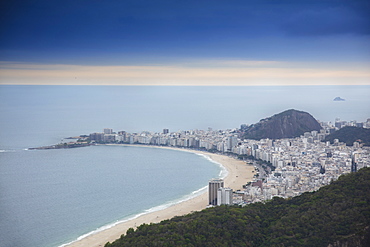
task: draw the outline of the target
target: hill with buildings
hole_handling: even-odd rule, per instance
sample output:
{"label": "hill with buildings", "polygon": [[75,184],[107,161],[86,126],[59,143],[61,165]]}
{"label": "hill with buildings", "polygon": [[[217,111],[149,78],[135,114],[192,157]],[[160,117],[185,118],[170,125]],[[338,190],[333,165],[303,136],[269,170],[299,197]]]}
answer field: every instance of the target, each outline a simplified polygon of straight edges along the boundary
{"label": "hill with buildings", "polygon": [[267,138],[271,139],[275,139],[290,138],[298,137],[306,132],[310,132],[315,130],[318,131],[322,128],[321,127],[317,120],[313,117],[309,113],[292,109],[273,115],[274,116],[264,119],[260,120],[258,123],[246,126],[240,130],[243,132],[242,137],[245,139],[254,139],[258,140]]}
{"label": "hill with buildings", "polygon": [[324,140],[325,141],[330,141],[332,144],[336,138],[337,139],[341,142],[345,142],[347,146],[352,146],[354,142],[358,142],[359,144],[363,144],[366,146],[370,146],[370,129],[363,128],[359,127],[347,126],[342,128],[327,136]]}
{"label": "hill with buildings", "polygon": [[135,230],[131,228],[119,239],[112,243],[107,243],[105,247],[138,246],[326,246],[370,246],[370,168],[364,168],[355,173],[343,175],[337,180],[315,192],[308,192],[296,197],[285,199],[276,197],[265,203],[258,203],[250,204],[244,207],[232,206],[221,206],[210,208],[184,216],[174,218],[150,225],[144,224],[140,226]]}

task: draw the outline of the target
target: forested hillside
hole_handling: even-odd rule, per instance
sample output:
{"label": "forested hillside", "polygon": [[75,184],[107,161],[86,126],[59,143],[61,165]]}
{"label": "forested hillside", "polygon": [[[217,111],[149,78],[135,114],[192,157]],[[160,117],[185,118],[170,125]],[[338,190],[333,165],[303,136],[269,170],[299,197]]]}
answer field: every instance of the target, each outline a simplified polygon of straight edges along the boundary
{"label": "forested hillside", "polygon": [[340,142],[344,142],[348,146],[352,146],[354,142],[360,142],[358,143],[363,144],[366,146],[370,146],[370,129],[356,127],[350,126],[346,126],[331,134],[326,137],[324,141],[329,141],[333,144],[334,139],[338,139]]}
{"label": "forested hillside", "polygon": [[208,209],[198,212],[164,221],[158,224],[146,225],[141,225],[137,230],[129,229],[126,235],[112,243],[107,243],[105,247],[134,246],[346,246],[370,246],[370,205],[370,168],[364,168],[356,173],[344,175],[337,180],[315,192],[305,193],[300,196],[289,199],[276,198],[266,203],[251,204],[245,207],[229,206],[222,206]]}

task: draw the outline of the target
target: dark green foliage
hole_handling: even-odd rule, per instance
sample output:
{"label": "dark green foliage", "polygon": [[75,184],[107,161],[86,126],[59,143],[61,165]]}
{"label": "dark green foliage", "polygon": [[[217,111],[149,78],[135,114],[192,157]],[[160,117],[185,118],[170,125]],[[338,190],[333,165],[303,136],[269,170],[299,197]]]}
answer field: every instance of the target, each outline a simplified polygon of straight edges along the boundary
{"label": "dark green foliage", "polygon": [[370,146],[370,129],[363,128],[350,126],[346,126],[331,134],[326,137],[324,141],[329,141],[333,144],[334,139],[338,139],[340,142],[344,142],[348,146],[352,146],[355,141],[362,143],[366,146]]}
{"label": "dark green foliage", "polygon": [[300,196],[289,199],[275,198],[268,202],[251,204],[245,207],[231,206],[222,206],[208,209],[181,217],[175,217],[170,220],[163,221],[158,224],[142,225],[135,231],[130,229],[127,234],[114,242],[106,245],[110,247],[133,246],[327,246],[333,243],[356,243],[356,246],[365,246],[369,245],[370,207],[370,168],[363,168],[358,172],[342,176],[330,185],[322,188],[318,191],[310,193],[305,193]]}

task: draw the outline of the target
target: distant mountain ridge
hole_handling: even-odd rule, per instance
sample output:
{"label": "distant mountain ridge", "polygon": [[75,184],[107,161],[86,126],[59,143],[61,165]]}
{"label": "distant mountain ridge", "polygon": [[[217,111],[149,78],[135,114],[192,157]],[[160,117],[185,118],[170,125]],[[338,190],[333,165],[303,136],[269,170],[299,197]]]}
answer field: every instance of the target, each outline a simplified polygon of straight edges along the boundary
{"label": "distant mountain ridge", "polygon": [[366,146],[370,146],[370,129],[360,128],[361,127],[346,126],[331,134],[326,137],[324,141],[329,141],[333,144],[334,139],[338,139],[340,142],[344,142],[348,146],[352,146],[354,142],[357,142],[362,143]]}
{"label": "distant mountain ridge", "polygon": [[272,139],[292,138],[301,136],[306,132],[310,132],[315,130],[318,131],[322,128],[318,121],[311,115],[309,113],[292,109],[276,114],[271,117],[260,120],[259,122],[241,130],[245,133],[241,135],[243,139],[254,139],[258,140],[267,138]]}

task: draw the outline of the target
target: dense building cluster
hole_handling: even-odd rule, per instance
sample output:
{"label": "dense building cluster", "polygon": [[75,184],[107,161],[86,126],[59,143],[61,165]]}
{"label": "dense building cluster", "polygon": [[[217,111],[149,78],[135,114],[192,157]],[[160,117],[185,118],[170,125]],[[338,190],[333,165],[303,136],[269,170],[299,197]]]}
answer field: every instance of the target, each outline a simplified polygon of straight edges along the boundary
{"label": "dense building cluster", "polygon": [[[333,145],[328,142],[321,142],[314,137],[312,143],[306,140],[316,134],[306,133],[305,136],[292,139],[282,139],[271,142],[271,140],[249,141],[245,142],[252,146],[252,156],[272,164],[275,169],[261,178],[259,178],[246,187],[245,191],[239,193],[243,195],[244,201],[251,202],[261,201],[270,199],[275,196],[288,197],[296,196],[308,191],[314,191],[336,179],[341,175],[370,165],[370,157],[368,148],[361,148],[358,143],[350,147],[340,142],[335,142]],[[253,149],[253,145],[257,145],[257,147]]]}
{"label": "dense building cluster", "polygon": [[[256,140],[250,140],[240,139],[240,133],[238,129],[228,130],[196,130],[172,132],[165,128],[162,133],[154,133],[146,131],[139,133],[130,133],[123,131],[116,133],[111,129],[104,129],[103,133],[92,133],[89,137],[91,142],[102,143],[120,143],[154,145],[196,149],[236,156],[246,159],[248,163],[255,166],[255,179],[244,186],[243,190],[234,192],[233,203],[242,204],[268,200],[276,196],[287,198],[299,195],[308,191],[314,191],[336,179],[342,174],[353,172],[363,167],[370,166],[370,147],[362,147],[357,141],[351,147],[337,140],[332,143],[322,141],[329,134],[335,130],[347,126],[353,126],[370,127],[370,119],[364,123],[337,121],[333,124],[321,123],[323,128],[319,131],[306,132],[301,136],[296,138],[272,140],[268,139]],[[210,204],[217,205],[216,201],[210,202]],[[225,200],[222,204],[228,204]]]}

